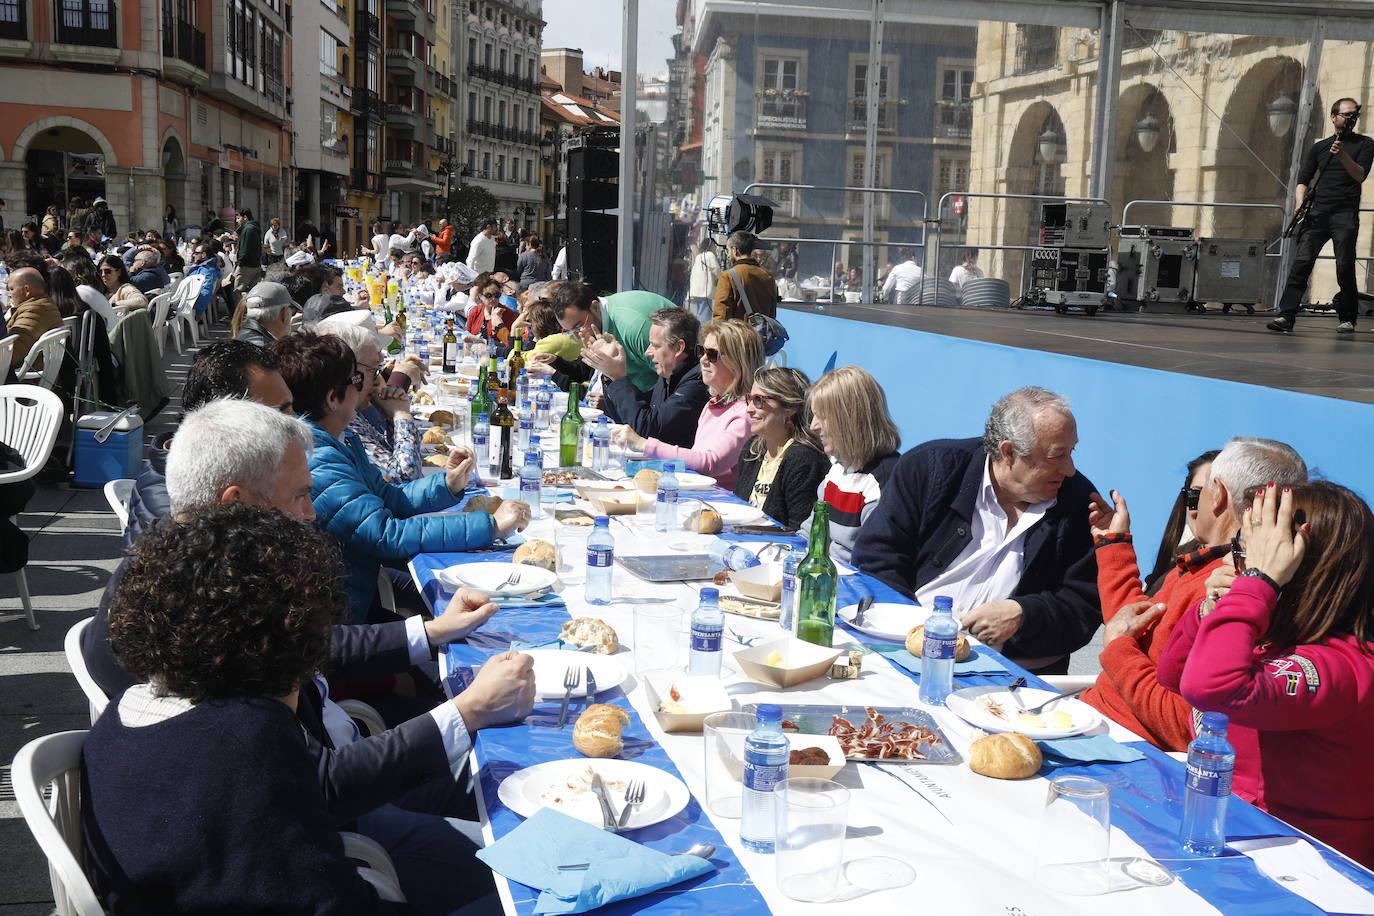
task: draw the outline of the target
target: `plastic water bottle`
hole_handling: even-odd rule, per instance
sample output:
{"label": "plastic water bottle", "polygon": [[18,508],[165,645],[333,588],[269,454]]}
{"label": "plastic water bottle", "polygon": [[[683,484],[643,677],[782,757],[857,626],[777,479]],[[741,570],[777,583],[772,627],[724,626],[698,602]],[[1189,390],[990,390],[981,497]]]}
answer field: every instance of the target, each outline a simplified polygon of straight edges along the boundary
{"label": "plastic water bottle", "polygon": [[587,601],[597,605],[605,605],[610,603],[612,592],[612,580],[614,556],[614,539],[609,528],[609,517],[599,515],[595,520],[595,527],[587,543],[587,567],[585,592]]}
{"label": "plastic water bottle", "polygon": [[794,631],[797,593],[797,567],[805,555],[805,550],[794,546],[789,552],[784,562],[780,602],[779,627],[788,633]]}
{"label": "plastic water bottle", "polygon": [[919,697],[926,705],[943,706],[953,687],[953,671],[959,626],[952,616],[952,598],[945,596],[936,596],[934,600],[934,610],[925,622],[922,653]]}
{"label": "plastic water bottle", "polygon": [[592,446],[592,468],[598,470],[608,469],[610,465],[610,429],[608,417],[603,416],[598,419],[590,434]]}
{"label": "plastic water bottle", "polygon": [[781,730],[782,709],[778,704],[759,704],[756,709],[757,725],[745,741],[740,833],[741,842],[748,849],[757,853],[773,854],[775,842],[775,787],[788,777],[789,742]]}
{"label": "plastic water bottle", "polygon": [[1200,732],[1188,747],[1185,799],[1180,838],[1183,846],[1187,851],[1200,856],[1220,856],[1225,848],[1225,818],[1227,803],[1230,796],[1236,753],[1225,737],[1229,717],[1222,713],[1208,712],[1202,714]]}
{"label": "plastic water bottle", "polygon": [[524,462],[519,473],[521,499],[531,507],[531,519],[542,519],[542,464],[540,454],[536,451],[526,451]]}
{"label": "plastic water bottle", "polygon": [[518,413],[517,446],[519,450],[523,452],[528,450],[531,436],[534,428],[533,410],[530,400],[522,400]]}
{"label": "plastic water bottle", "polygon": [[699,602],[691,618],[688,674],[692,676],[707,676],[718,677],[721,669],[724,614],[718,604],[719,593],[717,588],[701,588]]}
{"label": "plastic water bottle", "polygon": [[655,531],[664,533],[675,531],[678,523],[677,506],[679,495],[679,487],[676,461],[665,461],[656,488]]}
{"label": "plastic water bottle", "polygon": [[526,368],[522,366],[519,371],[516,382],[516,397],[517,403],[524,404],[530,399],[529,389],[530,386],[528,373]]}
{"label": "plastic water bottle", "polygon": [[728,569],[738,571],[761,565],[761,561],[755,553],[744,546],[720,539],[714,539],[708,547],[709,554],[718,562]]}
{"label": "plastic water bottle", "polygon": [[550,423],[552,393],[545,380],[541,380],[540,386],[534,395],[535,411],[535,428],[542,430],[549,429]]}
{"label": "plastic water bottle", "polygon": [[485,474],[489,466],[490,450],[490,426],[488,413],[479,413],[472,429],[472,437],[475,466],[479,473]]}

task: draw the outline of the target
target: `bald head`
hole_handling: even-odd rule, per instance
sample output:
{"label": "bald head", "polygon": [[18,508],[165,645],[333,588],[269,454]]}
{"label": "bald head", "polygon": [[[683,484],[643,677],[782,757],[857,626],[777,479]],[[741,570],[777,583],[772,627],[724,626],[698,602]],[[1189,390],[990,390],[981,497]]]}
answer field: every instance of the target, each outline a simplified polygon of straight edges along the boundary
{"label": "bald head", "polygon": [[9,275],[7,286],[11,301],[16,305],[32,299],[46,296],[47,290],[42,275],[34,268],[19,268]]}

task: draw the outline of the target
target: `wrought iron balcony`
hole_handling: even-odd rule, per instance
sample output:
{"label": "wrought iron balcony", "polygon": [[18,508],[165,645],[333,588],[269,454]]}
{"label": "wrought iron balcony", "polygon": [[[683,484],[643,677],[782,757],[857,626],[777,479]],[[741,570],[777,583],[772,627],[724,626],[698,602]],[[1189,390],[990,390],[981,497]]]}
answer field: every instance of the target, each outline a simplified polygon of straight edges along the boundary
{"label": "wrought iron balcony", "polygon": [[756,125],[757,129],[778,130],[790,130],[805,131],[807,127],[807,98],[796,96],[775,96],[760,95],[756,104]]}
{"label": "wrought iron balcony", "polygon": [[54,0],[54,30],[56,43],[63,44],[118,48],[116,7],[113,0]]}

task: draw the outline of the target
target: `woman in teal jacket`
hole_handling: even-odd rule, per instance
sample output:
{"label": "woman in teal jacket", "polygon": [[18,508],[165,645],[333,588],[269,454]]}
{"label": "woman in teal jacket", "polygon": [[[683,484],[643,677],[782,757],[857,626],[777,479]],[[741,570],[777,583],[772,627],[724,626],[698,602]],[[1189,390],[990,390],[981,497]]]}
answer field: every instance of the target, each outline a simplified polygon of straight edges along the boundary
{"label": "woman in teal jacket", "polygon": [[330,335],[292,334],[275,343],[272,349],[281,360],[281,373],[292,392],[296,411],[313,427],[314,447],[310,462],[313,501],[319,526],[338,541],[346,569],[345,590],[354,622],[366,621],[375,599],[378,573],[382,564],[405,562],[420,552],[460,552],[480,548],[527,526],[530,516],[529,506],[517,501],[505,501],[493,516],[480,512],[435,516],[423,515],[452,507],[463,496],[473,467],[473,456],[465,449],[453,447],[446,471],[398,486],[389,484],[369,462],[359,439],[346,429],[356,412],[364,381],[351,351],[341,339]]}

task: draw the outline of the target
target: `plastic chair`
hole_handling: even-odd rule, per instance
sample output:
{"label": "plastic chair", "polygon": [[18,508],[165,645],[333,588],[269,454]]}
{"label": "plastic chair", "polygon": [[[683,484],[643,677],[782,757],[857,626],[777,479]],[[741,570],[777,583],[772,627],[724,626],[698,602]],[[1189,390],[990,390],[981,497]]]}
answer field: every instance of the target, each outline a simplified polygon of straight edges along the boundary
{"label": "plastic chair", "polygon": [[165,351],[168,319],[172,303],[173,293],[169,291],[156,295],[149,303],[149,308],[153,316],[152,325],[153,335],[161,355]]}
{"label": "plastic chair", "polygon": [[[55,383],[61,368],[65,347],[73,329],[64,321],[64,325],[46,332],[38,338],[28,353],[16,374],[18,382],[35,384],[50,390]],[[41,356],[44,367],[39,371],[33,367]]]}
{"label": "plastic chair", "polygon": [[357,869],[360,876],[375,888],[381,900],[390,902],[405,903],[406,899],[398,886],[384,875],[369,867],[361,866]]}
{"label": "plastic chair", "polygon": [[1096,682],[1096,676],[1090,675],[1045,675],[1040,678],[1059,692],[1065,693],[1093,686]]}
{"label": "plastic chair", "polygon": [[365,867],[372,869],[379,873],[393,883],[399,893],[399,878],[391,859],[382,846],[372,839],[360,834],[340,830],[340,836],[343,841],[345,857],[360,863]]}
{"label": "plastic chair", "polygon": [[[36,739],[22,747],[12,762],[11,774],[14,793],[22,816],[49,863],[50,880],[58,916],[104,916],[101,904],[79,864],[81,840],[80,805],[81,753],[87,731],[62,732]],[[44,799],[50,788],[50,798]]]}
{"label": "plastic chair", "polygon": [[81,648],[83,634],[95,618],[86,618],[73,625],[68,631],[64,639],[64,652],[69,665],[77,681],[88,701],[91,721],[93,725],[109,703],[109,698],[90,675]]}
{"label": "plastic chair", "polygon": [[197,346],[199,340],[195,310],[195,306],[205,280],[203,275],[197,274],[183,280],[173,293],[168,322],[172,330],[174,343],[178,354],[183,351],[184,327],[192,346]]}
{"label": "plastic chair", "polygon": [[360,733],[365,737],[371,737],[381,734],[387,730],[384,720],[376,710],[364,701],[353,699],[345,699],[337,701],[340,708],[358,725]]}
{"label": "plastic chair", "polygon": [[129,504],[135,481],[126,478],[108,481],[103,488],[104,494],[111,509],[119,520],[121,527],[121,534],[128,525],[129,515]]}
{"label": "plastic chair", "polygon": [[[43,468],[51,454],[64,412],[60,397],[47,389],[32,385],[0,385],[0,441],[15,449],[24,459],[24,468],[0,473],[0,484],[20,482],[31,478]],[[21,568],[16,574],[21,601],[31,630],[38,630],[33,610],[24,569]]]}
{"label": "plastic chair", "polygon": [[7,377],[12,361],[14,348],[18,338],[18,334],[12,334],[0,340],[0,384]]}

